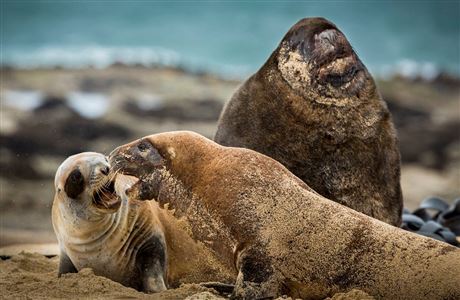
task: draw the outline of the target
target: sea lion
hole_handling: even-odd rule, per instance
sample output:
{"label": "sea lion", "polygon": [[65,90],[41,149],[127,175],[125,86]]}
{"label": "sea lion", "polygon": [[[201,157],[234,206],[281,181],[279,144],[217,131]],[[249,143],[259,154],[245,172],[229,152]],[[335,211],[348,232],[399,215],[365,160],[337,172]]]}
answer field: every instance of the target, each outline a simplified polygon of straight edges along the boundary
{"label": "sea lion", "polygon": [[[97,274],[144,292],[158,292],[170,287],[176,287],[183,283],[197,283],[211,281],[229,282],[236,276],[233,265],[222,265],[206,245],[193,240],[185,223],[174,218],[171,211],[160,209],[156,202],[141,202],[128,198],[124,192],[128,188],[135,182],[135,178],[109,172],[109,163],[103,154],[88,152],[71,156],[64,161],[56,173],[55,182],[56,193],[52,210],[52,222],[61,249],[59,275],[89,267]],[[221,286],[209,284],[210,287],[221,288]]]}
{"label": "sea lion", "polygon": [[[121,199],[115,191],[115,182],[109,177],[110,169],[106,156],[92,152],[85,152],[67,158],[58,169],[55,178],[55,186],[56,192],[52,209],[52,222],[60,247],[60,261],[58,274],[74,272],[86,267],[93,268],[95,274],[100,275],[121,283],[126,286],[147,292],[158,292],[166,289],[166,277],[167,256],[164,236],[161,224],[156,215],[145,211],[129,208],[139,204],[126,202],[122,205]],[[137,212],[146,212],[140,218]],[[144,222],[136,222],[137,217]]]}
{"label": "sea lion", "polygon": [[[238,272],[233,297],[244,299],[270,298],[285,295],[307,299],[322,299],[335,293],[358,288],[378,298],[391,299],[458,299],[460,295],[460,250],[448,244],[407,232],[329,200],[318,194],[282,165],[269,157],[249,149],[224,147],[197,134],[189,132],[174,132],[152,135],[119,147],[110,154],[110,162],[113,169],[120,173],[138,177],[139,181],[126,192],[131,196],[140,199],[154,199],[162,205],[166,203],[176,209],[177,216],[184,215],[194,228],[194,237],[205,242],[223,257],[234,260]],[[200,214],[210,221],[204,222]]]}
{"label": "sea lion", "polygon": [[214,140],[221,145],[249,148],[269,156],[280,162],[322,196],[395,226],[400,226],[403,202],[400,185],[400,157],[397,138],[390,114],[376,87],[374,80],[356,54],[344,35],[334,24],[322,18],[308,18],[301,20],[290,29],[264,65],[241,86],[225,106],[221,114]]}

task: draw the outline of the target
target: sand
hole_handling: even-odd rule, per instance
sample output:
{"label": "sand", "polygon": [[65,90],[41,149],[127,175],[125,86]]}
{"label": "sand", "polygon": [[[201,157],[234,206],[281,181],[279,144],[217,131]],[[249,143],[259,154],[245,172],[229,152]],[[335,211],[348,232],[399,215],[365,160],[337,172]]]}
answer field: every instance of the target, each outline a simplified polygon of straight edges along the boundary
{"label": "sand", "polygon": [[[22,252],[5,260],[0,260],[0,299],[162,299],[166,300],[179,299],[185,299],[196,300],[201,299],[214,300],[225,299],[217,294],[214,290],[195,284],[184,284],[177,288],[154,294],[145,294],[124,286],[109,279],[95,275],[91,269],[86,268],[75,274],[65,274],[60,278],[56,277],[59,260],[57,256],[51,258],[35,253]],[[329,299],[339,300],[354,299],[374,299],[361,291],[353,290],[348,293],[338,294]]]}
{"label": "sand", "polygon": [[109,279],[100,276],[96,276],[90,268],[82,269],[79,273],[71,274],[66,274],[59,278],[57,277],[58,257],[48,258],[42,255],[23,252],[11,258],[0,262],[0,294],[2,299],[10,299],[14,298],[29,299],[66,299],[70,298],[79,299],[184,299],[189,296],[195,295],[193,299],[199,299],[196,297],[201,297],[199,293],[206,292],[201,299],[220,299],[220,297],[214,295],[211,289],[205,288],[195,284],[189,284],[183,285],[179,288],[155,294],[145,294],[124,286]]}

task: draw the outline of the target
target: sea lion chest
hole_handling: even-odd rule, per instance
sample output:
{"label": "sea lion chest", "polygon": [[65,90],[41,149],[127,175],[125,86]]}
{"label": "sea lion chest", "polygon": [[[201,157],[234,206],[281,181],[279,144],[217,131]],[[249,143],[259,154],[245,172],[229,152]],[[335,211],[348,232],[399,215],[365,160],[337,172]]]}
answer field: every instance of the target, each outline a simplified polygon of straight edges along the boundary
{"label": "sea lion chest", "polygon": [[143,249],[150,239],[155,235],[163,235],[159,222],[151,211],[150,203],[131,202],[124,199],[120,208],[116,213],[107,216],[103,219],[92,224],[66,224],[64,230],[59,232],[58,237],[60,246],[64,249],[74,265],[79,271],[83,268],[92,268],[96,275],[104,276],[128,286],[132,286],[135,279],[140,277],[139,267],[136,262],[138,255]]}

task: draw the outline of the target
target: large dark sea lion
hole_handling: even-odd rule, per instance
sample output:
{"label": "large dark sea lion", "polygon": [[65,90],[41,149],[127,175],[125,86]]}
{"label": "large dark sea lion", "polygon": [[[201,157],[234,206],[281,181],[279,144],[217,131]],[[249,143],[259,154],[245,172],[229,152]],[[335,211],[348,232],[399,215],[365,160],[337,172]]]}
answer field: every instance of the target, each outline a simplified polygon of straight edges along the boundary
{"label": "large dark sea lion", "polygon": [[306,299],[322,299],[335,293],[358,288],[378,298],[387,299],[460,299],[460,250],[447,244],[411,233],[387,224],[329,200],[316,193],[278,162],[260,153],[247,149],[221,146],[197,134],[189,132],[174,132],[152,135],[117,148],[110,154],[110,164],[115,171],[138,177],[139,181],[127,191],[128,195],[141,199],[155,199],[161,206],[167,204],[174,208],[178,217],[185,217],[191,225],[194,238],[203,242],[219,254],[223,261],[234,260],[238,273],[233,296],[237,298],[254,299],[275,297],[285,294]]}
{"label": "large dark sea lion", "polygon": [[59,275],[80,270],[84,268],[92,268],[96,275],[100,275],[141,291],[150,293],[164,290],[168,287],[176,287],[183,283],[197,283],[217,280],[227,282],[235,278],[235,272],[232,264],[223,265],[205,244],[192,240],[187,223],[174,217],[171,211],[160,209],[155,202],[143,202],[128,198],[125,192],[137,179],[127,176],[117,175],[115,180],[111,173],[107,159],[104,155],[92,152],[85,152],[67,158],[58,169],[55,179],[56,192],[52,210],[52,223],[61,249],[60,258]]}
{"label": "large dark sea lion", "polygon": [[245,82],[226,105],[219,120],[215,141],[222,145],[249,148],[269,156],[280,162],[322,196],[393,225],[399,226],[401,222],[402,202],[400,183],[400,157],[395,130],[387,107],[377,90],[373,79],[341,31],[333,23],[321,18],[303,19],[292,27],[261,69]]}

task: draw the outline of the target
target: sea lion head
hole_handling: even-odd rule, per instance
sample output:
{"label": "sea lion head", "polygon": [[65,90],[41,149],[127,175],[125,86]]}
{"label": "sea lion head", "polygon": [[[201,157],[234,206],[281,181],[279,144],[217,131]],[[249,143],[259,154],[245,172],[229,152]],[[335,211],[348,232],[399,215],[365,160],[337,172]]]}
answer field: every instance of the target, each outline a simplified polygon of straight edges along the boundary
{"label": "sea lion head", "polygon": [[167,161],[162,147],[158,147],[150,135],[117,148],[110,154],[110,163],[116,173],[121,173],[124,175],[134,176],[140,180],[125,192],[128,196],[140,200],[149,200],[158,197],[158,185],[161,177],[160,172],[166,165]]}
{"label": "sea lion head", "polygon": [[135,177],[140,180],[126,191],[127,195],[135,199],[142,200],[158,199],[159,190],[165,177],[178,179],[185,184],[192,182],[196,173],[197,168],[201,168],[206,160],[206,156],[212,156],[213,151],[208,151],[210,146],[218,146],[214,143],[209,144],[205,142],[205,138],[193,132],[185,131],[176,131],[150,135],[127,144],[118,147],[109,155],[110,163],[114,172]]}
{"label": "sea lion head", "polygon": [[116,194],[114,185],[115,177],[110,171],[110,167],[107,157],[99,153],[91,152],[85,152],[68,157],[61,165],[56,172],[55,181],[55,186],[56,198],[74,215],[80,218],[89,218],[97,214],[106,214],[115,212],[119,207],[121,203],[121,199]]}
{"label": "sea lion head", "polygon": [[375,84],[372,78],[343,33],[331,22],[322,18],[305,18],[296,23],[287,33],[269,61],[274,60],[283,78],[294,91],[305,99],[326,105],[343,106],[355,106],[375,96],[376,92]]}

